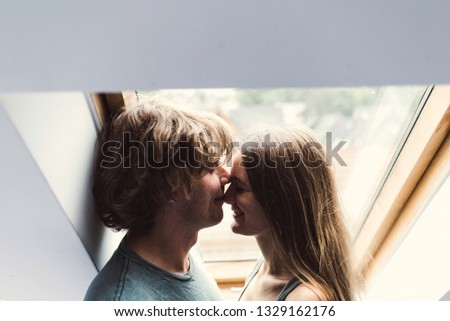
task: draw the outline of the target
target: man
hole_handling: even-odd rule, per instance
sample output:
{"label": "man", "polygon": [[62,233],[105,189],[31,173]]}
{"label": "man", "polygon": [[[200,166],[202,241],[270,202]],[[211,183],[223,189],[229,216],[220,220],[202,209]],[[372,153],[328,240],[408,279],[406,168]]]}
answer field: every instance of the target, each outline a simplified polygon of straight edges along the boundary
{"label": "man", "polygon": [[229,182],[229,173],[218,163],[224,155],[227,159],[231,153],[231,137],[226,127],[217,116],[181,110],[164,101],[154,99],[143,102],[132,108],[124,108],[103,130],[98,140],[97,159],[94,177],[94,193],[98,214],[105,225],[116,230],[127,230],[127,234],[109,261],[92,282],[85,296],[85,300],[220,300],[221,296],[217,285],[190,251],[197,241],[199,230],[219,223],[223,216],[222,208],[225,184]]}

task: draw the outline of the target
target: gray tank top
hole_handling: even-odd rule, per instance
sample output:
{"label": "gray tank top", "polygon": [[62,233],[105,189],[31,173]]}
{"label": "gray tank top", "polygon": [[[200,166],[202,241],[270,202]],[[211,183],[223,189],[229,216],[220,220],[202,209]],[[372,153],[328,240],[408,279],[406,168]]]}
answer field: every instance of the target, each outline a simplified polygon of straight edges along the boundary
{"label": "gray tank top", "polygon": [[[302,282],[299,279],[295,278],[293,278],[284,286],[275,300],[278,301],[285,301],[286,297]],[[238,300],[240,301],[243,295],[250,283],[258,272],[264,261],[263,258],[259,259],[254,268],[247,278],[246,283],[240,295]]]}

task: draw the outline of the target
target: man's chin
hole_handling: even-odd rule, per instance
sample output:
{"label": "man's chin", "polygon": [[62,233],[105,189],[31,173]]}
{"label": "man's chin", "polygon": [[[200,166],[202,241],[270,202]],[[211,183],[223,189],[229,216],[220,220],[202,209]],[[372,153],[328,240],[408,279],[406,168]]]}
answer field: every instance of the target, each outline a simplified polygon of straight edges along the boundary
{"label": "man's chin", "polygon": [[209,223],[205,228],[211,227],[219,224],[223,219],[223,212],[222,210],[219,212],[215,213],[210,216],[211,218],[211,220],[207,223]]}

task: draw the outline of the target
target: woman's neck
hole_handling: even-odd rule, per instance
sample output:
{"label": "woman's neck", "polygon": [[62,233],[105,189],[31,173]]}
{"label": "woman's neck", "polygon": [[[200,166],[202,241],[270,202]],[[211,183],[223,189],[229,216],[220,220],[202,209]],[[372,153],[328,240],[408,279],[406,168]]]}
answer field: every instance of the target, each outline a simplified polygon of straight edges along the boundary
{"label": "woman's neck", "polygon": [[293,276],[284,265],[278,253],[276,252],[273,238],[269,230],[267,233],[261,234],[256,236],[256,240],[264,258],[264,263],[260,270],[260,272],[264,274],[268,274],[280,278],[290,278]]}

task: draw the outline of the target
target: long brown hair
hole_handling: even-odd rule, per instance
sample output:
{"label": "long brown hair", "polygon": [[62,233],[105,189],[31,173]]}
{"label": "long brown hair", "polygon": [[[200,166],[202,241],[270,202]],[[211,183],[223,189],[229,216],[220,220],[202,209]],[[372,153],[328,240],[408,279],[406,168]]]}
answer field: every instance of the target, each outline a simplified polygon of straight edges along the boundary
{"label": "long brown hair", "polygon": [[[251,186],[257,200],[263,208],[270,224],[276,251],[285,267],[294,275],[306,284],[310,284],[319,289],[325,300],[351,300],[355,298],[355,281],[351,262],[349,234],[344,223],[343,214],[339,205],[333,174],[326,162],[326,156],[321,145],[307,128],[278,128],[251,136],[246,139],[241,152]],[[273,146],[266,145],[268,138]]]}

